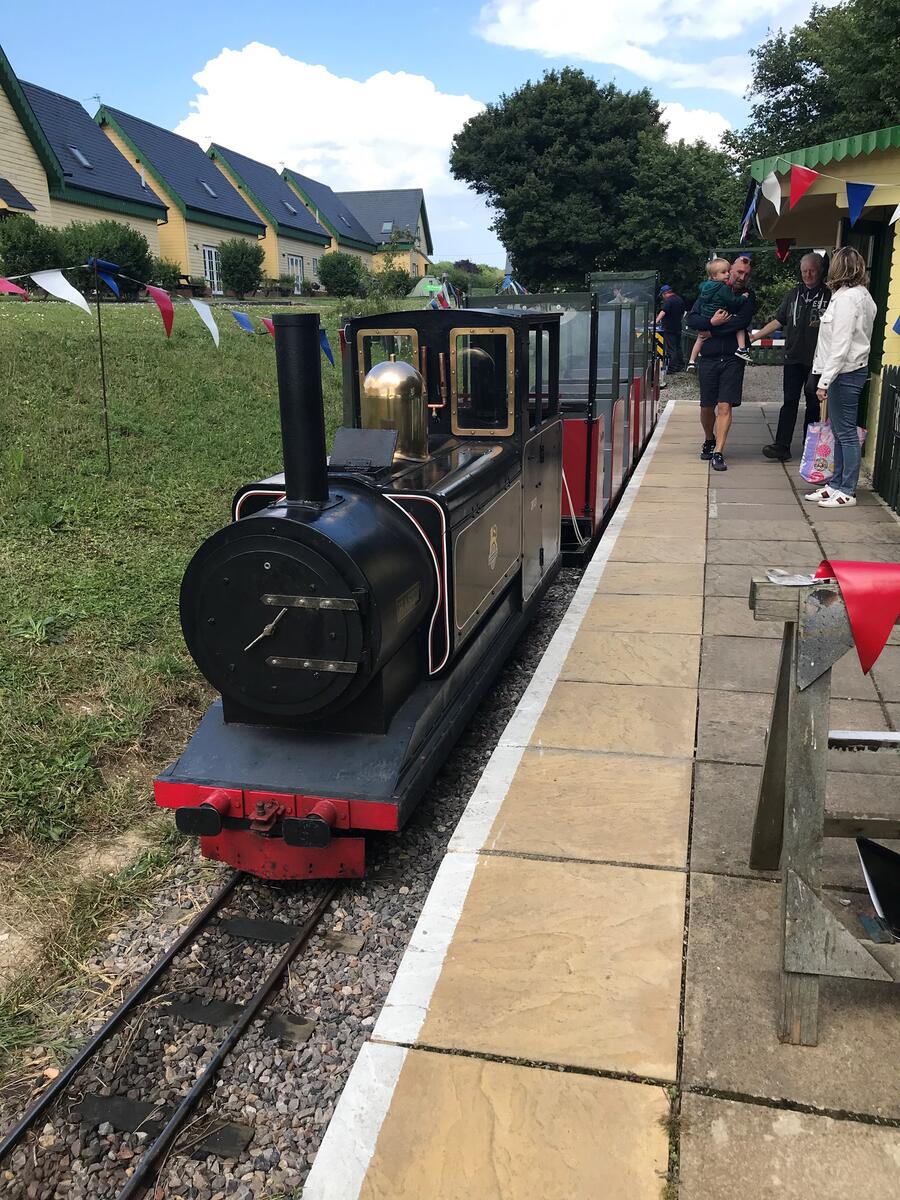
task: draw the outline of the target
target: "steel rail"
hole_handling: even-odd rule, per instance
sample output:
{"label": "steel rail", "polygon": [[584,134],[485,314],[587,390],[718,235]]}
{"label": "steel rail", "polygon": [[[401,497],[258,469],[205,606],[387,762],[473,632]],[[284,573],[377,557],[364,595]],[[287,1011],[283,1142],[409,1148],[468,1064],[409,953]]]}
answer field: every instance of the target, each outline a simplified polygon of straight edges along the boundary
{"label": "steel rail", "polygon": [[196,1104],[213,1081],[225,1059],[232,1051],[265,1004],[296,956],[316,929],[322,916],[342,884],[338,882],[330,886],[300,927],[276,965],[248,1003],[209,1063],[184,1097],[164,1127],[139,1161],[127,1184],[118,1194],[117,1200],[132,1200],[152,1184],[149,1178],[159,1161],[173,1145]]}
{"label": "steel rail", "polygon": [[0,1162],[15,1148],[35,1122],[65,1091],[72,1079],[94,1055],[107,1038],[115,1031],[124,1019],[144,998],[168,969],[176,956],[195,939],[233,891],[244,873],[236,872],[145,975],[97,1033],[83,1047],[52,1084],[35,1100],[0,1143]]}

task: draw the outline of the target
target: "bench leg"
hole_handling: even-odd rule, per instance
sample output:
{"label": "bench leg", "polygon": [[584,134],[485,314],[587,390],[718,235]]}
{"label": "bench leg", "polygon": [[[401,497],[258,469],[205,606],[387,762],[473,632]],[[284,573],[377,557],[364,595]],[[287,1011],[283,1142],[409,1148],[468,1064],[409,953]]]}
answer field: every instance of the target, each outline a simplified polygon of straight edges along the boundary
{"label": "bench leg", "polygon": [[773,701],[765,750],[764,765],[760,781],[753,831],[749,864],[752,870],[778,871],[782,851],[788,750],[789,705],[792,683],[797,624],[788,621],[785,625],[776,689]]}
{"label": "bench leg", "polygon": [[779,1031],[779,1041],[793,1045],[815,1046],[818,1042],[818,1021],[820,976],[781,971],[781,1013]]}

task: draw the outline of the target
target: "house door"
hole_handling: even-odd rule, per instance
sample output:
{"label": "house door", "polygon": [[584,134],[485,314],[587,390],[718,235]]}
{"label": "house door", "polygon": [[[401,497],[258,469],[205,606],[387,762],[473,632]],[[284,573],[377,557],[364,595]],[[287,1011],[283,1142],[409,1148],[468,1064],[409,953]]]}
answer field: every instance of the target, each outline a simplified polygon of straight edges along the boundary
{"label": "house door", "polygon": [[217,247],[203,245],[203,252],[204,274],[213,295],[222,295],[220,256]]}
{"label": "house door", "polygon": [[294,277],[294,295],[300,295],[302,291],[302,283],[304,275],[304,263],[303,256],[297,255],[287,255],[288,269],[288,273]]}

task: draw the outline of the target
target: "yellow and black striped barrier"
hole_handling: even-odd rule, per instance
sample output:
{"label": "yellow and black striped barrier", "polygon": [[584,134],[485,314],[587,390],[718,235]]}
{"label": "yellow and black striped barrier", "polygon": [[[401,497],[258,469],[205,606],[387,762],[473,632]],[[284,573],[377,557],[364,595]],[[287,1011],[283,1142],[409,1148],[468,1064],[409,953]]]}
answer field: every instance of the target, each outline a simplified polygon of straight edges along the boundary
{"label": "yellow and black striped barrier", "polygon": [[665,341],[663,331],[656,329],[655,332],[655,347],[657,356],[662,360],[665,356]]}

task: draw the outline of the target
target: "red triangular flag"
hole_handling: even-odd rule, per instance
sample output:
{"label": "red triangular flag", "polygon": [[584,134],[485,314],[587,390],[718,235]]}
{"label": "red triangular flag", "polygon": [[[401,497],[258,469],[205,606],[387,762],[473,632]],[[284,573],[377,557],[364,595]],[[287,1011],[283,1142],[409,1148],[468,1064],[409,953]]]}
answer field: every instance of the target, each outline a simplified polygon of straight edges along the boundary
{"label": "red triangular flag", "polygon": [[275,337],[275,333],[274,326],[272,319],[264,317],[261,319],[264,326],[271,336]]}
{"label": "red triangular flag", "polygon": [[786,238],[776,238],[776,256],[780,262],[784,263],[789,259],[791,246],[794,244],[795,238],[784,237]]}
{"label": "red triangular flag", "polygon": [[900,613],[900,564],[823,560],[816,573],[816,578],[835,578],[838,582],[846,608],[863,673],[868,673],[882,651]]}
{"label": "red triangular flag", "polygon": [[792,166],[791,171],[789,209],[793,208],[806,192],[818,176],[819,173],[811,169],[798,166]]}
{"label": "red triangular flag", "polygon": [[146,290],[159,309],[164,326],[167,338],[170,336],[174,318],[174,310],[171,298],[165,290],[151,285],[144,285]]}
{"label": "red triangular flag", "polygon": [[4,293],[20,295],[24,297],[26,301],[29,299],[27,291],[24,289],[4,278],[0,278],[0,293]]}

